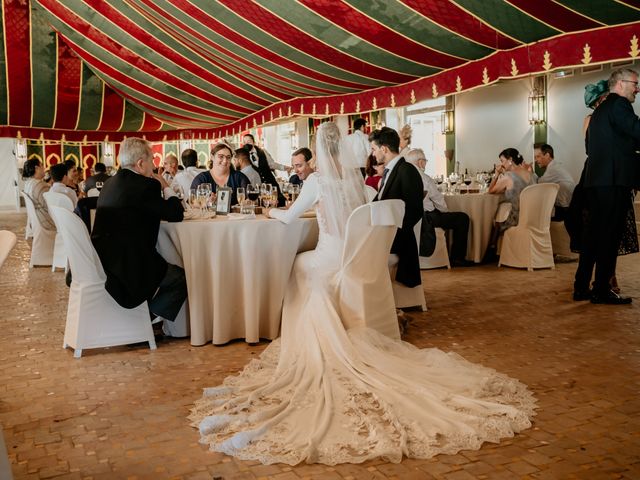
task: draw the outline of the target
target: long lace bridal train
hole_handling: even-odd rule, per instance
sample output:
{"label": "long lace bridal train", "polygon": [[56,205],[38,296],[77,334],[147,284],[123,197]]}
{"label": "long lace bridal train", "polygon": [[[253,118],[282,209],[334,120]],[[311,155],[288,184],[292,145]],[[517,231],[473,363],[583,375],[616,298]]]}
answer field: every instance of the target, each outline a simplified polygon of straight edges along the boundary
{"label": "long lace bridal train", "polygon": [[199,427],[202,441],[212,449],[243,459],[257,460],[265,464],[280,462],[292,465],[302,462],[327,464],[358,463],[377,457],[399,463],[403,457],[426,458],[442,453],[452,454],[464,449],[478,449],[483,442],[496,442],[531,426],[530,417],[534,414],[535,400],[525,385],[493,370],[467,361],[455,353],[447,353],[435,348],[421,349],[366,328],[344,330],[336,287],[346,217],[337,222],[333,219],[340,204],[346,205],[345,215],[353,209],[349,197],[355,187],[342,179],[328,178],[331,167],[324,157],[335,160],[319,141],[330,127],[320,127],[317,150],[319,169],[323,175],[314,174],[307,180],[299,198],[289,211],[273,214],[284,221],[290,221],[309,207],[315,206],[321,232],[316,250],[297,255],[284,302],[281,338],[272,342],[258,359],[252,360],[239,375],[226,378],[221,386],[205,389],[203,398],[196,402],[190,417],[193,426]]}

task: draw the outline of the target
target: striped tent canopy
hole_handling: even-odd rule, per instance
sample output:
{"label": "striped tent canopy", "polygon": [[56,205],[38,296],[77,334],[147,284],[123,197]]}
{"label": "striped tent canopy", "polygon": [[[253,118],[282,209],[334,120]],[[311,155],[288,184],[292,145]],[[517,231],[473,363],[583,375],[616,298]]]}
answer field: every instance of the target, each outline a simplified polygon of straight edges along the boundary
{"label": "striped tent canopy", "polygon": [[108,136],[113,142],[139,131],[149,139],[213,138],[296,116],[322,116],[357,113],[410,104],[423,99],[453,94],[508,79],[539,74],[557,69],[633,59],[640,55],[640,0],[145,0],[2,0],[3,69],[0,69],[0,126],[3,136],[98,141]]}

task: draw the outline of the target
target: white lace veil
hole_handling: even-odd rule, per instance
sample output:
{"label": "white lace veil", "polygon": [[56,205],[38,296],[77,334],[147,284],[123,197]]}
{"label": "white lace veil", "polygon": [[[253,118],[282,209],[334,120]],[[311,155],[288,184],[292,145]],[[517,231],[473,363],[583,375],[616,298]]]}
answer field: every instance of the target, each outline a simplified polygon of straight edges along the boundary
{"label": "white lace veil", "polygon": [[316,165],[320,178],[320,194],[322,209],[322,214],[326,222],[328,234],[344,238],[344,232],[348,218],[354,209],[367,202],[365,187],[359,164],[352,151],[347,141],[341,138],[340,131],[334,122],[325,122],[320,125],[317,132],[316,153]]}

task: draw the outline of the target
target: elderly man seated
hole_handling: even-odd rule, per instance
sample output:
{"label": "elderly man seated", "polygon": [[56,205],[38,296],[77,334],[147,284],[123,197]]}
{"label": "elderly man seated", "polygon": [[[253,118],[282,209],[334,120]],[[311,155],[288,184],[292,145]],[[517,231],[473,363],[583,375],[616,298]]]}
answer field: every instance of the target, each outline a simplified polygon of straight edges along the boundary
{"label": "elderly man seated", "polygon": [[467,214],[462,212],[449,212],[442,193],[438,190],[437,185],[433,179],[424,172],[427,161],[423,150],[419,149],[411,149],[406,156],[406,160],[417,168],[422,178],[425,195],[423,201],[423,205],[425,212],[435,228],[441,228],[445,230],[452,230],[453,235],[450,255],[450,263],[452,267],[464,267],[473,265],[473,263],[465,259],[467,248],[469,225],[470,222]]}
{"label": "elderly man seated", "polygon": [[182,268],[167,263],[156,249],[160,221],[180,222],[183,218],[183,206],[163,177],[154,173],[153,155],[149,142],[140,138],[130,137],[122,143],[119,155],[121,169],[104,186],[98,200],[92,240],[107,277],[105,288],[118,304],[125,308],[134,308],[147,300],[151,314],[171,321],[175,319],[187,296],[185,274]]}

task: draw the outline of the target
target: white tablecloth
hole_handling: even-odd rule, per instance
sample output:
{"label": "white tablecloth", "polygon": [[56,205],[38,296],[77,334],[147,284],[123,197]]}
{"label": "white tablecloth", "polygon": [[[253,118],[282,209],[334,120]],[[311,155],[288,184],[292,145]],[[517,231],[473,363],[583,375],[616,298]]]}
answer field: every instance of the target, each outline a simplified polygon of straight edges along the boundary
{"label": "white tablecloth", "polygon": [[467,194],[445,195],[445,201],[450,212],[457,211],[466,213],[470,218],[467,254],[466,258],[477,263],[481,262],[489,243],[493,222],[501,196],[487,193],[475,194]]}
{"label": "white tablecloth", "polygon": [[168,262],[184,267],[187,283],[190,315],[191,345],[202,345],[210,341],[216,344],[223,344],[233,339],[244,338],[249,343],[258,342],[260,338],[272,339],[278,337],[283,297],[295,257],[298,252],[313,249],[317,243],[318,229],[316,219],[299,219],[287,226],[278,221],[259,216],[250,220],[230,220],[225,217],[219,217],[214,220],[186,221],[179,223],[161,223],[157,249]]}

